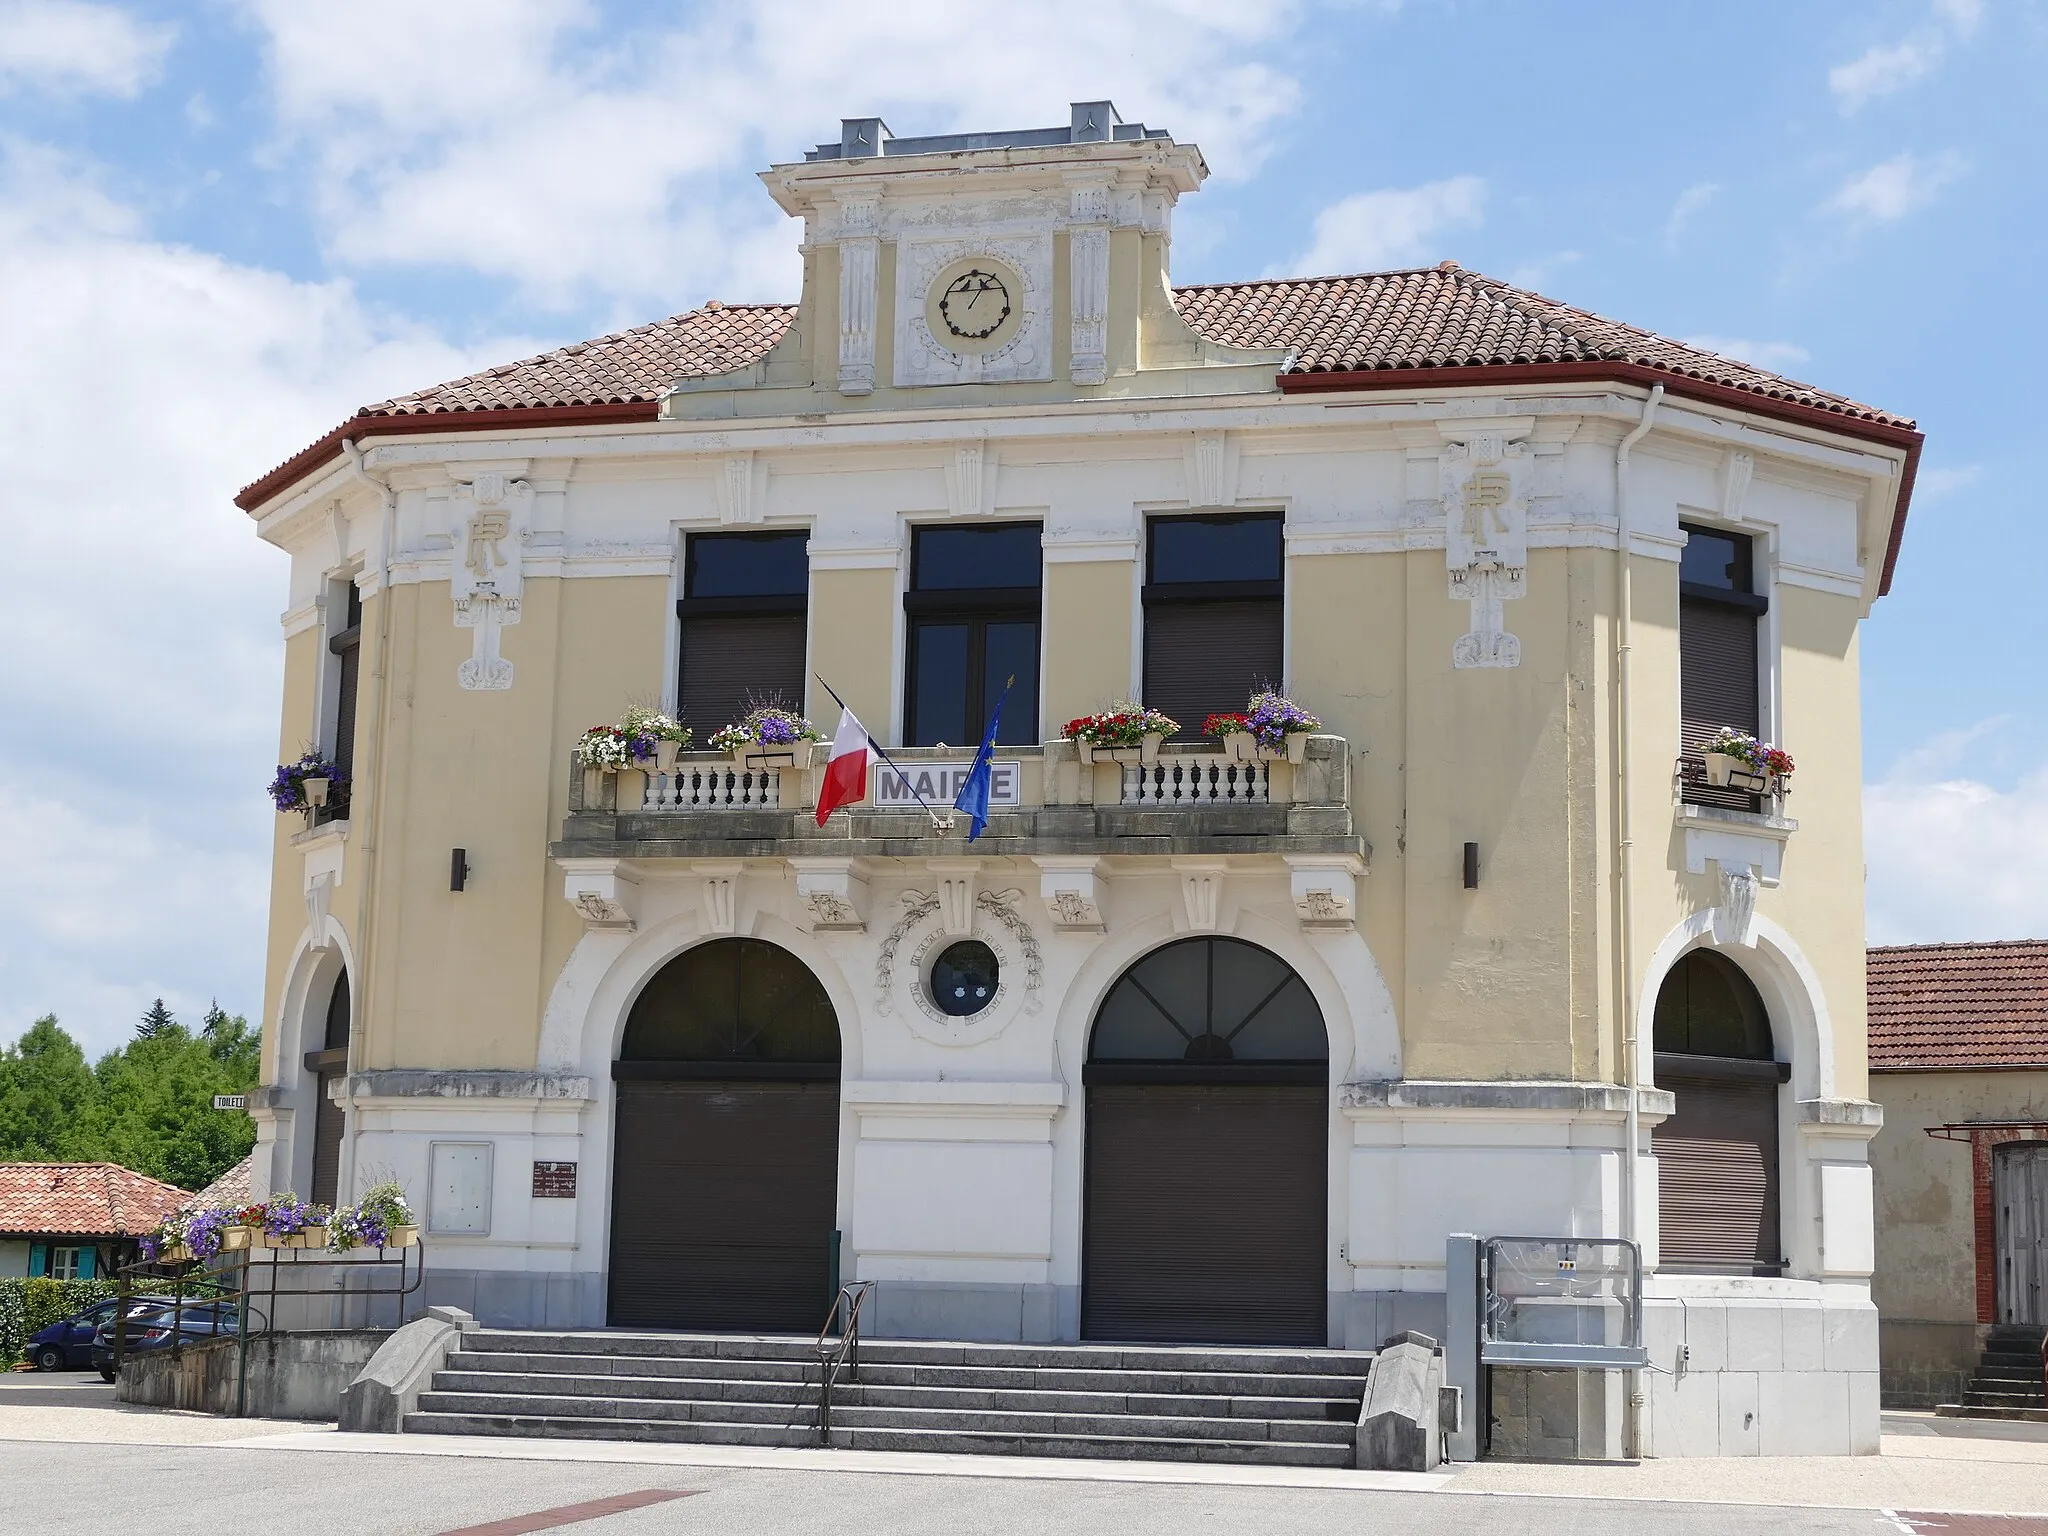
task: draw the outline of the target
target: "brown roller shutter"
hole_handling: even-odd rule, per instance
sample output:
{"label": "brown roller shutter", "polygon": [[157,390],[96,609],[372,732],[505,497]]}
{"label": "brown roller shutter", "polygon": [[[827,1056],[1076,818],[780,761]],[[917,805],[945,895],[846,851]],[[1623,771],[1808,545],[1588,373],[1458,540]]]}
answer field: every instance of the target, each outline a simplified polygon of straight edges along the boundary
{"label": "brown roller shutter", "polygon": [[1758,621],[1754,611],[1705,599],[1683,598],[1681,602],[1681,717],[1685,751],[1694,752],[1724,725],[1752,734],[1758,732],[1760,719],[1758,688]]}
{"label": "brown roller shutter", "polygon": [[1096,1084],[1087,1089],[1087,1159],[1082,1332],[1090,1339],[1320,1345],[1326,1341],[1327,1093],[1316,1085],[1232,1085]]}
{"label": "brown roller shutter", "polygon": [[1211,713],[1242,711],[1254,688],[1282,685],[1284,653],[1284,605],[1279,598],[1195,603],[1155,602],[1145,608],[1143,703],[1167,713],[1183,727],[1176,740],[1198,740],[1204,720]]}
{"label": "brown roller shutter", "polygon": [[837,1081],[618,1081],[609,1317],[618,1326],[808,1333],[819,1327],[829,1301],[839,1121]]}
{"label": "brown roller shutter", "polygon": [[1658,1085],[1675,1093],[1676,1112],[1653,1131],[1660,1195],[1660,1267],[1667,1270],[1751,1274],[1780,1271],[1778,1085],[1775,1081],[1678,1076],[1660,1072]]}
{"label": "brown roller shutter", "polygon": [[308,1197],[312,1203],[332,1206],[338,1199],[338,1180],[345,1114],[343,1107],[329,1098],[329,1087],[343,1075],[335,1072],[322,1072],[317,1076],[311,1189]]}
{"label": "brown roller shutter", "polygon": [[702,749],[711,733],[741,718],[754,703],[776,701],[801,711],[804,702],[806,623],[804,615],[718,615],[692,617],[682,624],[680,719],[695,732],[695,745]]}

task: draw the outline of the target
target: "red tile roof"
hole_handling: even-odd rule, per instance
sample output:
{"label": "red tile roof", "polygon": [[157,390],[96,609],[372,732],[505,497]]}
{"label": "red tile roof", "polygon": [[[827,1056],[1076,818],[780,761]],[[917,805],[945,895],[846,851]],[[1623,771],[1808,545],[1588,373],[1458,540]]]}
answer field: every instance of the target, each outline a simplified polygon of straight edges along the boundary
{"label": "red tile roof", "polygon": [[1869,1063],[1872,1070],[1958,1070],[2048,1066],[2048,940],[2013,941],[1872,948],[1868,954]]}
{"label": "red tile roof", "polygon": [[[1200,286],[1174,290],[1175,301],[1186,322],[1209,341],[1237,347],[1291,352],[1278,374],[1282,388],[1454,386],[1471,370],[1474,385],[1615,377],[1729,401],[1768,414],[1792,414],[1907,447],[1911,452],[1881,586],[1888,589],[1919,444],[1911,420],[1574,307],[1446,262],[1436,267],[1383,273]],[[795,305],[712,305],[371,405],[236,495],[237,505],[249,510],[337,455],[342,438],[367,432],[433,431],[656,420],[660,395],[676,380],[732,373],[765,355],[796,317]]]}
{"label": "red tile roof", "polygon": [[191,1208],[214,1207],[240,1208],[249,1205],[253,1200],[252,1188],[253,1152],[218,1177],[186,1202]]}
{"label": "red tile roof", "polygon": [[188,1198],[188,1191],[109,1163],[0,1163],[0,1233],[68,1235],[135,1235],[149,1231]]}

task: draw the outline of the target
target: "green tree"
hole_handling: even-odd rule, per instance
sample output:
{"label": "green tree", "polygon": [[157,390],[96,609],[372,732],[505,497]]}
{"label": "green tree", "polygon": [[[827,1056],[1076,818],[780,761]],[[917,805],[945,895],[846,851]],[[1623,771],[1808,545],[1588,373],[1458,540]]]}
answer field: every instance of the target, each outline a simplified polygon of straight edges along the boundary
{"label": "green tree", "polygon": [[96,1092],[85,1123],[100,1157],[188,1189],[200,1189],[246,1155],[254,1143],[254,1125],[244,1113],[214,1110],[213,1095],[247,1093],[258,1076],[254,1038],[244,1019],[223,1016],[196,1038],[175,1022],[102,1057],[93,1070]]}
{"label": "green tree", "polygon": [[138,1039],[149,1039],[175,1026],[174,1015],[167,1009],[162,998],[158,997],[145,1012],[137,1026],[136,1033]]}
{"label": "green tree", "polygon": [[93,1156],[84,1140],[82,1122],[96,1095],[97,1085],[82,1051],[53,1016],[43,1016],[13,1045],[0,1051],[0,1161],[56,1161]]}

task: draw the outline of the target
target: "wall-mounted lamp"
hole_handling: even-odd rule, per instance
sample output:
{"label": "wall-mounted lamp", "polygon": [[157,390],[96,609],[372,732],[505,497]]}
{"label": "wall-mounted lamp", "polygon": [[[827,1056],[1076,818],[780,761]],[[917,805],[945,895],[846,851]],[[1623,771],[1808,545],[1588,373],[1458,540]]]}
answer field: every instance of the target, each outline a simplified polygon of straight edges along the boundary
{"label": "wall-mounted lamp", "polygon": [[1477,889],[1479,885],[1479,846],[1477,842],[1469,841],[1463,844],[1463,884],[1466,889]]}
{"label": "wall-mounted lamp", "polygon": [[469,872],[466,849],[458,847],[451,850],[450,881],[450,891],[459,892],[464,890]]}

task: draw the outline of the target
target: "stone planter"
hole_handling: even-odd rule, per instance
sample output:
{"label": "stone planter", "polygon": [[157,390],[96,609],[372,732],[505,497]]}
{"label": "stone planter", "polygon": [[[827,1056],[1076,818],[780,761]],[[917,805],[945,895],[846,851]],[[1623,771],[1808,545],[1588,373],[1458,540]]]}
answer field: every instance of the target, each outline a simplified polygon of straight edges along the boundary
{"label": "stone planter", "polygon": [[665,776],[674,773],[681,743],[673,740],[662,739],[656,741],[656,759],[657,771]]}
{"label": "stone planter", "polygon": [[1263,747],[1251,732],[1232,732],[1222,738],[1228,755],[1234,762],[1274,762],[1285,761],[1298,766],[1304,762],[1309,733],[1304,732],[1291,733],[1282,738],[1284,745],[1278,749]]}
{"label": "stone planter", "polygon": [[1165,733],[1145,733],[1140,746],[1098,746],[1083,740],[1076,740],[1074,744],[1081,763],[1136,763],[1151,764],[1157,761],[1160,745],[1165,739]]}

